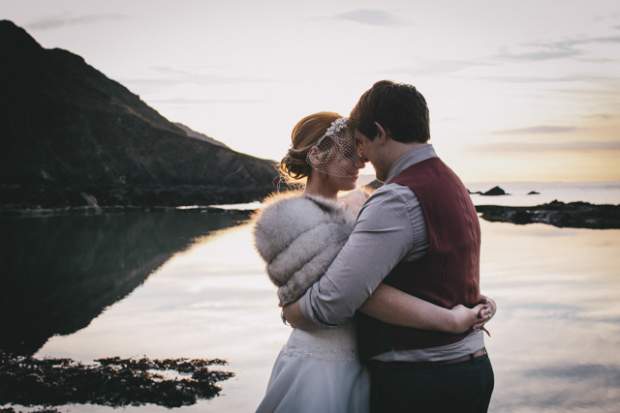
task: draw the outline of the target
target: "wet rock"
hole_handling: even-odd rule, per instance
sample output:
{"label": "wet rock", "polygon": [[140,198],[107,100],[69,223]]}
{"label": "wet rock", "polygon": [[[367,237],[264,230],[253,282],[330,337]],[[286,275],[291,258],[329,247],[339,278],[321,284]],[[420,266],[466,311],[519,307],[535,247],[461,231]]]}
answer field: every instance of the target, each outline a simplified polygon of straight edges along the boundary
{"label": "wet rock", "polygon": [[495,186],[489,190],[485,192],[479,192],[480,195],[487,196],[496,196],[509,195],[504,189],[498,186]]}
{"label": "wet rock", "polygon": [[533,190],[529,192],[528,191],[527,195],[540,195],[540,192]]}
{"label": "wet rock", "polygon": [[566,203],[555,200],[550,203],[528,207],[520,207],[489,205],[476,205],[477,212],[481,213],[482,218],[489,221],[510,222],[517,224],[542,223],[560,227],[604,229],[620,229],[620,205],[598,205],[585,202],[576,202]]}
{"label": "wet rock", "polygon": [[82,192],[80,194],[86,202],[88,206],[95,209],[100,210],[97,200],[95,197],[89,194]]}
{"label": "wet rock", "polygon": [[[14,403],[29,406],[38,405],[49,406],[62,405],[70,403],[85,403],[105,405],[113,407],[151,403],[168,407],[177,407],[194,404],[200,399],[208,399],[217,396],[221,389],[216,383],[233,377],[234,373],[218,370],[211,370],[212,366],[221,366],[226,364],[224,360],[190,359],[182,358],[161,360],[144,358],[138,359],[124,359],[117,357],[95,360],[95,364],[82,364],[69,359],[37,359],[29,357],[17,356],[2,352],[0,356],[0,404]],[[174,373],[174,377],[170,378],[170,373]],[[158,373],[165,371],[166,375]]]}

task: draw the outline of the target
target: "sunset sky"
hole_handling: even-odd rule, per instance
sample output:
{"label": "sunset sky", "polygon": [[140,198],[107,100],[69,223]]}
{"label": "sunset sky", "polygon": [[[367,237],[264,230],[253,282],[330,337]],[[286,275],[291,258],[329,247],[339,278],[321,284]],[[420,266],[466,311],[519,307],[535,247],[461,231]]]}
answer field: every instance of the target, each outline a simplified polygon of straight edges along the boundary
{"label": "sunset sky", "polygon": [[617,0],[565,1],[351,1],[221,1],[159,0],[53,1],[2,0],[0,18],[9,19],[23,27],[45,47],[60,47],[78,54],[109,77],[120,82],[169,119],[180,122],[220,140],[238,151],[276,160],[281,158],[290,143],[290,130],[297,120],[314,111],[331,110],[347,115],[361,93],[380,78],[415,84],[425,96],[430,107],[432,141],[441,156],[467,181],[620,181],[620,4]]}

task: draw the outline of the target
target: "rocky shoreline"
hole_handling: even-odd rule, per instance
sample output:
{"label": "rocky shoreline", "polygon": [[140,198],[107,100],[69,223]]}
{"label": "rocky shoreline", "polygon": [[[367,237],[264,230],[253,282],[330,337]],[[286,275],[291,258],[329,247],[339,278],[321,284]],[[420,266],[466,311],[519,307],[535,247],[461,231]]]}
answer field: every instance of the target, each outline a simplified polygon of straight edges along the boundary
{"label": "rocky shoreline", "polygon": [[222,214],[233,215],[241,219],[249,217],[253,211],[248,209],[221,208],[204,205],[197,205],[177,207],[173,206],[157,205],[152,206],[130,205],[111,205],[109,206],[71,206],[51,208],[31,207],[18,208],[6,207],[0,207],[0,217],[41,217],[74,216],[85,216],[120,213],[145,212],[143,213],[156,212],[195,213],[200,213],[212,215],[220,215]]}
{"label": "rocky shoreline", "polygon": [[0,350],[0,405],[9,403],[27,406],[56,406],[71,403],[88,403],[115,407],[154,404],[170,408],[191,405],[202,399],[209,399],[218,395],[222,388],[216,384],[235,375],[231,372],[214,369],[213,366],[225,366],[227,362],[220,359],[149,359],[144,357],[139,359],[123,359],[116,357],[95,360],[94,364],[84,364],[68,359],[38,359],[26,356],[11,355]]}
{"label": "rocky shoreline", "polygon": [[586,202],[574,202],[566,203],[556,200],[549,203],[535,206],[518,207],[491,205],[477,205],[476,210],[481,214],[481,218],[493,222],[508,222],[520,225],[534,223],[541,223],[563,228],[615,229],[620,229],[620,205],[599,205]]}
{"label": "rocky shoreline", "polygon": [[[535,223],[549,224],[556,227],[602,229],[620,229],[620,205],[598,204],[593,204],[586,202],[574,202],[566,203],[556,200],[549,203],[533,206],[476,205],[476,209],[482,219],[492,222],[507,222],[520,225]],[[213,215],[230,214],[243,218],[247,218],[255,211],[251,209],[227,209],[202,205],[185,206],[181,208],[173,206],[159,205],[150,206],[146,205],[113,205],[105,206],[91,205],[89,206],[69,206],[57,208],[38,208],[0,207],[0,216],[13,217],[36,217],[78,215],[95,215],[112,213],[153,212],[199,213]]]}

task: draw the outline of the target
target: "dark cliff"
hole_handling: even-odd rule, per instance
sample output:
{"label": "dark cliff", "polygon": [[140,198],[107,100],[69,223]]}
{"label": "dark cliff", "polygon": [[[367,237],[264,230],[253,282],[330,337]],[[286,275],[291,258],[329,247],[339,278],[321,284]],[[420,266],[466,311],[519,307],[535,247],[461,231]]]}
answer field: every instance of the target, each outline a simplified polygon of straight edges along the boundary
{"label": "dark cliff", "polygon": [[243,202],[259,199],[271,191],[275,174],[275,163],[236,152],[222,145],[188,137],[187,133],[165,118],[122,85],[112,80],[85,62],[83,58],[64,50],[43,48],[23,29],[6,20],[0,22],[0,76],[4,85],[0,100],[0,145],[0,208],[79,206],[96,203],[100,205],[176,205]]}

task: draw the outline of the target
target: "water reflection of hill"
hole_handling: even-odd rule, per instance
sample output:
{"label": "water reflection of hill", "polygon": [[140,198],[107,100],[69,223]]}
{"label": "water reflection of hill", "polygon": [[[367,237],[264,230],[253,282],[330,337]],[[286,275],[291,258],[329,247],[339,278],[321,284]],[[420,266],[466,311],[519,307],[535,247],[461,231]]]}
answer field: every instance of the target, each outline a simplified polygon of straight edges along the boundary
{"label": "water reflection of hill", "polygon": [[0,254],[1,282],[0,291],[0,349],[20,354],[33,354],[54,334],[70,334],[85,327],[107,307],[125,297],[146,280],[148,276],[176,253],[189,247],[195,238],[240,222],[245,216],[234,213],[208,214],[177,211],[179,212],[106,214],[95,216],[62,216],[43,218],[16,218],[0,217],[2,244]]}

